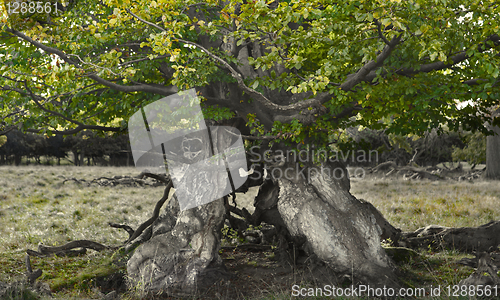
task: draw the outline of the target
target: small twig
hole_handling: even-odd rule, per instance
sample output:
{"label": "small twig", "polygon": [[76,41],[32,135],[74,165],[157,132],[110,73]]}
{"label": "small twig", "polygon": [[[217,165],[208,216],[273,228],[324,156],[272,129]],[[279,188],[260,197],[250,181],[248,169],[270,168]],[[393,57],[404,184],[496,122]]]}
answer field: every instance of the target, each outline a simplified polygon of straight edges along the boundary
{"label": "small twig", "polygon": [[110,226],[114,228],[118,228],[123,229],[129,234],[129,240],[132,237],[135,231],[129,226],[124,224],[120,224],[112,223],[110,221],[109,226]]}

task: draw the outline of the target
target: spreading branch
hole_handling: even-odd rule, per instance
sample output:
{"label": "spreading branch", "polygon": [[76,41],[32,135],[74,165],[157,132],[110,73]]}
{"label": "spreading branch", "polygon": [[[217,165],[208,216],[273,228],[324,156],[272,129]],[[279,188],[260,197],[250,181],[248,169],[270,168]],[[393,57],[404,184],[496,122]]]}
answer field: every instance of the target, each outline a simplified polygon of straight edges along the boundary
{"label": "spreading branch", "polygon": [[[88,74],[87,77],[99,83],[112,89],[117,91],[129,93],[134,92],[145,92],[167,96],[174,94],[178,92],[177,86],[163,86],[143,84],[138,84],[129,86],[117,84],[109,80],[107,80],[94,74]],[[71,59],[67,54],[60,50],[43,44],[34,40],[33,39],[18,31],[7,27],[6,31],[11,33],[20,38],[40,49],[48,53],[57,55],[59,57],[64,61],[69,64],[74,66],[79,69],[84,70],[83,66]]]}
{"label": "spreading branch", "polygon": [[[1,86],[0,90],[7,90],[14,91],[22,95],[30,97],[40,109],[55,116],[60,117],[65,120],[78,126],[74,129],[64,130],[51,130],[52,133],[60,135],[68,135],[77,133],[83,130],[95,130],[113,132],[118,132],[124,130],[120,127],[115,127],[95,125],[90,125],[84,124],[80,122],[70,118],[58,112],[50,110],[43,106],[39,101],[45,99],[39,95],[35,95],[28,87],[26,82],[24,82],[25,87],[26,91],[21,89],[9,86]],[[26,130],[27,132],[34,133],[40,133],[49,129],[35,129],[31,128]],[[6,130],[1,132],[0,131],[0,135],[4,135],[15,128],[10,128]]]}
{"label": "spreading branch", "polygon": [[375,70],[383,65],[384,61],[389,57],[392,52],[399,43],[401,39],[401,35],[392,38],[388,45],[386,45],[380,54],[376,58],[376,59],[368,62],[362,67],[358,71],[358,72],[347,77],[347,78],[340,86],[341,89],[345,91],[350,91],[357,85],[362,82],[367,80],[368,75]]}
{"label": "spreading branch", "polygon": [[[416,67],[410,68],[406,68],[398,70],[395,73],[399,75],[408,76],[412,76],[419,73],[429,73],[429,72],[447,69],[459,63],[464,61],[470,57],[465,51],[461,51],[448,59],[452,63],[447,63],[442,61],[438,61],[430,63],[424,63]],[[479,52],[483,52],[489,49],[491,49],[491,45],[488,45],[487,41],[490,41],[497,45],[500,43],[500,36],[496,35],[491,35],[486,41],[480,44],[478,48]],[[372,70],[365,76],[365,81],[370,82],[374,80],[377,77],[376,70]],[[463,82],[465,84],[474,84],[478,80],[472,81],[468,80]],[[384,75],[388,73],[387,71],[383,71],[380,75]]]}

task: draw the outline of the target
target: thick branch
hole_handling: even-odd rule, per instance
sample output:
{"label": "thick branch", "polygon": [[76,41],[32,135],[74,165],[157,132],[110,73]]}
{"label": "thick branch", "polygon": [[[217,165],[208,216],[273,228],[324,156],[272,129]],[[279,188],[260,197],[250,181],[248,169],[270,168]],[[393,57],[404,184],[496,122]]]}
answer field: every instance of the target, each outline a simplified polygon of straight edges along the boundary
{"label": "thick branch", "polygon": [[[462,51],[448,59],[452,61],[451,63],[447,63],[440,61],[430,63],[426,64],[421,64],[420,66],[413,68],[409,68],[403,69],[396,71],[396,74],[406,76],[410,76],[414,75],[418,73],[429,73],[429,72],[441,70],[449,68],[459,63],[464,61],[469,58],[465,51]],[[373,70],[366,76],[365,81],[370,82],[377,77],[376,70]],[[492,47],[485,42],[478,46],[479,52],[484,52]],[[491,35],[486,41],[491,41],[496,44],[500,43],[500,36],[496,35]],[[473,81],[465,81],[464,83],[469,85],[476,83]],[[386,71],[381,74],[387,73]]]}
{"label": "thick branch", "polygon": [[[73,129],[60,131],[58,130],[52,130],[50,131],[54,134],[61,135],[68,135],[77,133],[84,130],[94,130],[103,131],[118,132],[122,130],[122,128],[118,127],[110,127],[95,125],[88,125],[82,124],[84,125],[80,125]],[[33,129],[31,128],[26,130],[26,132],[35,133],[39,133],[43,131],[45,129]]]}
{"label": "thick branch", "polygon": [[[223,65],[231,73],[232,77],[236,79],[239,87],[245,92],[251,95],[267,109],[277,113],[282,112],[295,112],[298,110],[310,107],[317,107],[321,106],[321,102],[316,99],[310,99],[289,105],[283,106],[275,104],[261,93],[247,86],[244,82],[242,75],[231,66],[231,65],[221,58],[214,54],[204,47],[194,42],[193,42],[178,38],[176,40],[182,43],[190,45],[195,47],[206,53],[209,57]],[[126,11],[140,21],[161,31],[166,32],[165,29],[151,22],[145,20],[128,10]]]}
{"label": "thick branch", "polygon": [[376,58],[376,59],[371,61],[367,63],[356,73],[350,76],[348,76],[347,80],[343,82],[340,86],[341,89],[345,91],[350,91],[358,84],[363,81],[367,81],[367,76],[373,71],[378,68],[382,66],[385,60],[389,57],[391,53],[400,41],[401,36],[395,36],[389,43]]}

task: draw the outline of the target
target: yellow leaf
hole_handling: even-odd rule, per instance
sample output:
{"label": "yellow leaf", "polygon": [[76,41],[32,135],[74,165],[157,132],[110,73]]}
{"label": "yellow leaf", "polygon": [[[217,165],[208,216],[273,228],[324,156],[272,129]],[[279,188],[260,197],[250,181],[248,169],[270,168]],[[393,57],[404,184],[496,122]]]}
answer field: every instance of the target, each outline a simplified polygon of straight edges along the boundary
{"label": "yellow leaf", "polygon": [[387,26],[391,24],[391,20],[387,18],[386,19],[382,19],[381,22],[383,26]]}
{"label": "yellow leaf", "polygon": [[110,25],[115,25],[117,21],[117,19],[116,18],[112,18],[109,22]]}

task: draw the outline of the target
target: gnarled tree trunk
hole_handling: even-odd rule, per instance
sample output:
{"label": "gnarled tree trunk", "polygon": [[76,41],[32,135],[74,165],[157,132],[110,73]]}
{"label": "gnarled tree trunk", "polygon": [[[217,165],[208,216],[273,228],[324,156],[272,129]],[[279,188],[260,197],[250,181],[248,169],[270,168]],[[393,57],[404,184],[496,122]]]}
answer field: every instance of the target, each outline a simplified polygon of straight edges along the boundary
{"label": "gnarled tree trunk", "polygon": [[497,135],[487,137],[486,148],[486,170],[485,177],[489,179],[500,179],[500,127],[490,127]]}
{"label": "gnarled tree trunk", "polygon": [[[309,261],[315,262],[317,274],[324,274],[325,270],[338,276],[319,279],[330,283],[335,282],[344,275],[352,276],[352,282],[362,282],[377,286],[396,287],[400,286],[395,274],[395,267],[381,246],[381,236],[397,238],[398,231],[387,223],[380,213],[369,203],[357,199],[349,193],[350,184],[347,170],[338,163],[328,161],[318,166],[309,162],[304,164],[287,158],[285,163],[268,170],[272,178],[265,181],[265,187],[256,198],[256,212],[250,222],[255,224],[266,221],[284,229],[288,237],[310,257]],[[211,203],[180,212],[178,204],[170,203],[165,213],[154,225],[152,238],[138,248],[128,263],[128,271],[133,284],[138,284],[151,292],[161,290],[173,293],[193,293],[225,274],[223,264],[218,255],[220,230],[223,225],[225,208],[221,199]]]}
{"label": "gnarled tree trunk", "polygon": [[382,228],[378,225],[378,221],[386,222],[378,219],[381,215],[375,216],[373,205],[357,199],[349,193],[349,179],[346,169],[337,163],[325,162],[320,165],[307,164],[302,168],[298,162],[291,161],[280,167],[284,175],[276,179],[279,189],[277,208],[291,236],[305,241],[302,247],[309,255],[316,258],[337,274],[353,276],[353,282],[362,282],[374,285],[395,287],[399,285],[394,272],[395,268],[381,246]]}
{"label": "gnarled tree trunk", "polygon": [[[156,223],[153,230],[153,237],[146,243],[138,247],[128,263],[127,269],[131,285],[147,292],[153,292],[162,291],[168,294],[185,295],[193,294],[226,275],[223,263],[218,253],[220,242],[220,231],[223,224],[225,211],[222,199],[204,205],[180,212],[177,204],[168,205],[172,210],[167,212]],[[178,202],[175,198],[171,202]]]}
{"label": "gnarled tree trunk", "polygon": [[[221,192],[231,188],[228,183],[228,173],[223,160],[215,160],[215,164],[209,166],[222,166],[223,172],[200,172],[200,163],[209,163],[212,153],[218,154],[226,150],[235,143],[235,134],[228,134],[226,128],[222,127],[212,128],[210,136],[206,131],[199,131],[187,136],[181,137],[183,148],[190,149],[189,152],[179,153],[183,157],[190,157],[192,164],[182,164],[183,171],[174,175],[172,170],[176,167],[175,162],[168,161],[171,177],[177,175],[179,186],[173,185],[176,189],[175,196],[170,200],[166,210],[153,225],[151,231],[151,238],[137,248],[128,263],[127,269],[131,285],[148,292],[162,291],[168,294],[183,295],[192,295],[228,274],[218,253],[220,247],[221,231],[225,217],[226,210],[222,198],[209,203],[208,199],[216,199]],[[169,141],[170,145],[165,145],[165,153],[171,153],[172,147],[176,147],[176,141]],[[186,144],[190,141],[196,142],[196,151]],[[190,208],[182,211],[182,207]],[[180,204],[178,199],[183,199]]]}

